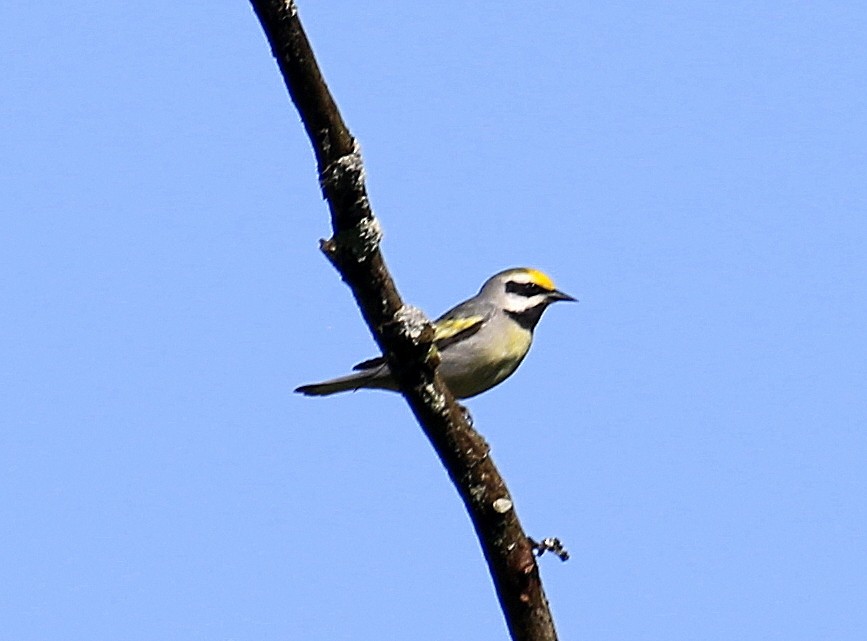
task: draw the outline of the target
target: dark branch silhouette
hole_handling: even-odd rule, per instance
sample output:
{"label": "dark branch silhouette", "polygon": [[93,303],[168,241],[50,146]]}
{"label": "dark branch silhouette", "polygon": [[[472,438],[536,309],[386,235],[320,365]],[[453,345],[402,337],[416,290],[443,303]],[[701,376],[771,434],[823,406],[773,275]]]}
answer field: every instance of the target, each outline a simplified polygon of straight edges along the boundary
{"label": "dark branch silhouette", "polygon": [[357,143],[346,126],[322,76],[292,0],[250,0],[264,30],[291,97],[300,114],[316,156],[321,188],[330,208],[333,238],[321,242],[321,249],[347,283],[406,400],[448,472],[468,510],[485,555],[512,638],[521,641],[553,641],[557,639],[534,554],[538,546],[523,531],[505,483],[490,458],[488,445],[468,422],[463,408],[457,403],[436,372],[437,355],[432,343],[433,327],[420,311],[404,304],[387,269],[379,248],[381,233],[367,197],[362,160]]}

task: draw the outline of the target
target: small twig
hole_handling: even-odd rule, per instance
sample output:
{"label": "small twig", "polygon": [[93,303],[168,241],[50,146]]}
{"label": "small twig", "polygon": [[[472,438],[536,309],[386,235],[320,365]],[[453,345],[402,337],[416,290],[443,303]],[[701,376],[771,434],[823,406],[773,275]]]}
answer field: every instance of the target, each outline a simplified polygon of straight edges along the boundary
{"label": "small twig", "polygon": [[567,561],[570,557],[569,553],[562,544],[558,537],[547,537],[538,542],[533,539],[528,537],[531,545],[537,557],[541,557],[546,551],[549,551],[558,557],[562,561]]}

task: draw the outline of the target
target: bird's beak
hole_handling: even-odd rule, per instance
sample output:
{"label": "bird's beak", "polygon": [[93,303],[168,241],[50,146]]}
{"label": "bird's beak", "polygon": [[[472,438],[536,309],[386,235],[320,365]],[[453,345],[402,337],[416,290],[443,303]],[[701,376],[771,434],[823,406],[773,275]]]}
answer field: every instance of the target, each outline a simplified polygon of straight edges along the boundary
{"label": "bird's beak", "polygon": [[558,290],[553,290],[548,294],[548,298],[551,302],[560,301],[565,301],[578,302],[578,299]]}

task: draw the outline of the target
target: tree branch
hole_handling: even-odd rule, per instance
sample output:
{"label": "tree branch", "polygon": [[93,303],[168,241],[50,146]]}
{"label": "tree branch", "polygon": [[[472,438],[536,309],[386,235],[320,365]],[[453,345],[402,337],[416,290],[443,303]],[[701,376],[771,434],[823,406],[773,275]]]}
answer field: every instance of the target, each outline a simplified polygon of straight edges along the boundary
{"label": "tree branch", "polygon": [[379,248],[381,233],[367,197],[362,160],[357,143],[349,131],[325,83],[303,29],[293,0],[250,0],[254,10],[266,34],[293,101],[300,114],[316,156],[321,186],[331,214],[333,238],[321,242],[321,248],[350,288],[375,339],[385,355],[403,395],[448,472],[468,510],[486,558],[512,638],[516,641],[556,641],[556,634],[539,575],[532,542],[523,532],[505,483],[492,462],[486,441],[469,425],[463,411],[436,372],[438,357],[433,344],[433,328],[421,312],[404,304],[387,269]]}

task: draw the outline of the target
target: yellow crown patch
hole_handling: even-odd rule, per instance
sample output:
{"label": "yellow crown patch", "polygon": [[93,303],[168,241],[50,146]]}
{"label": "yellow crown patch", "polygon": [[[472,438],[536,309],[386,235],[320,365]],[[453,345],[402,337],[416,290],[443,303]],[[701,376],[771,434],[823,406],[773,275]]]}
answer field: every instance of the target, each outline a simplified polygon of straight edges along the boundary
{"label": "yellow crown patch", "polygon": [[555,290],[556,286],[550,277],[544,273],[536,269],[527,269],[526,272],[529,275],[532,282],[548,290]]}

